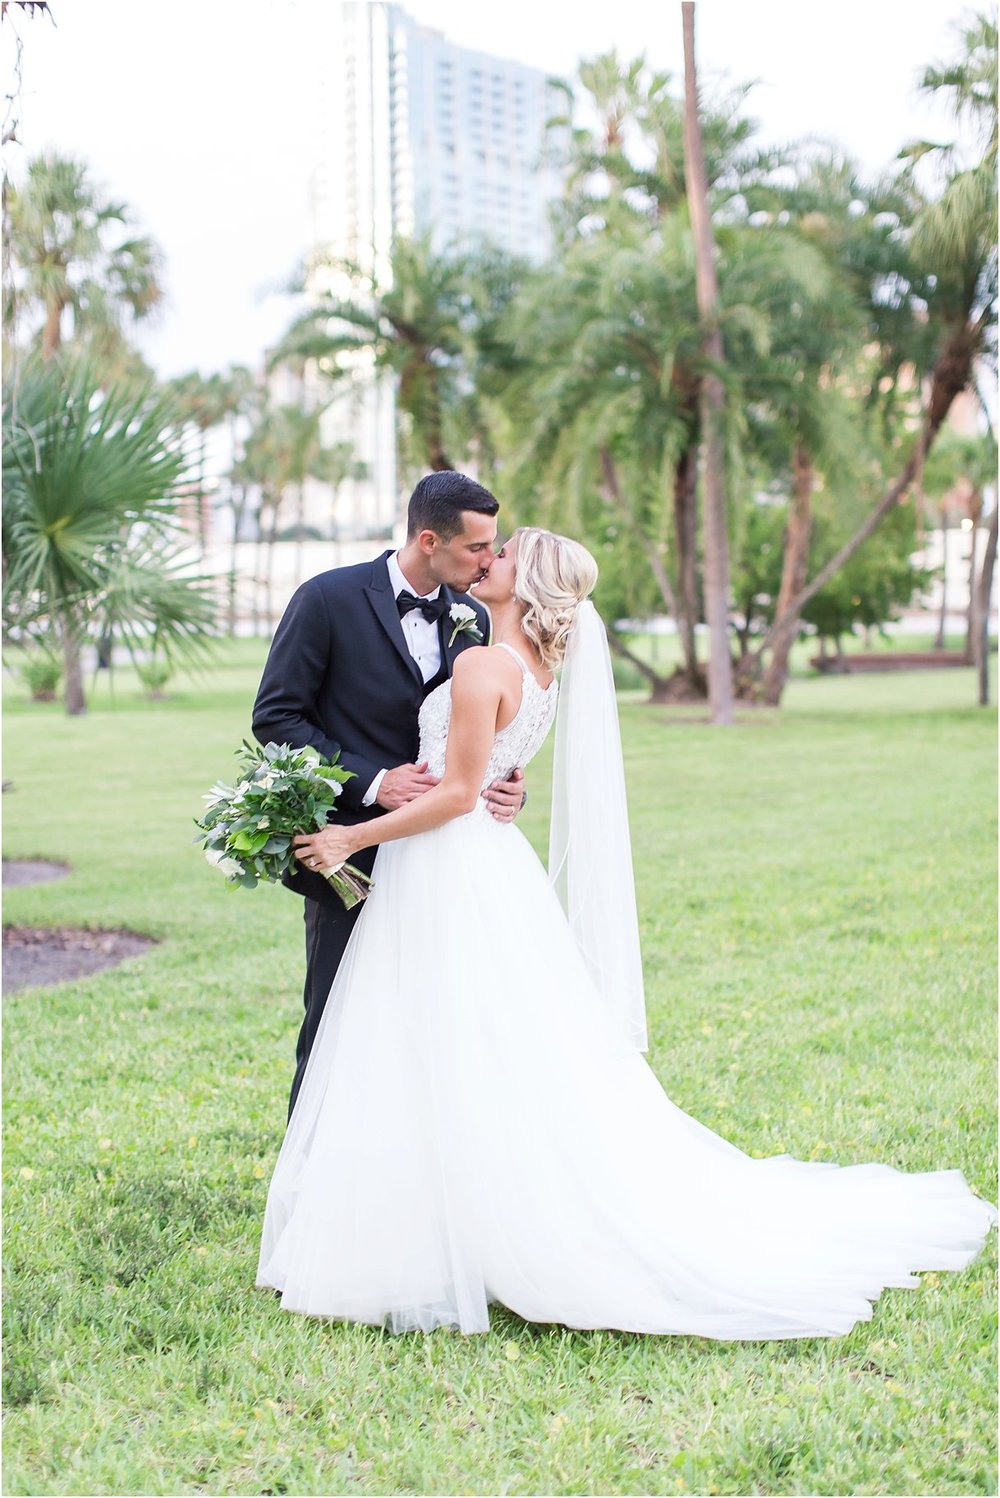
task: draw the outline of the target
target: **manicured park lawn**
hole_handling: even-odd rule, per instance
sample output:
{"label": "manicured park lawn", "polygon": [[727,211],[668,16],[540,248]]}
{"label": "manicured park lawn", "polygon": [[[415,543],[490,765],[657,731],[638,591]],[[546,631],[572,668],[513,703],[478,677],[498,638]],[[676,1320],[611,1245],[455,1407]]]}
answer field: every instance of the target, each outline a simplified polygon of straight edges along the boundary
{"label": "manicured park lawn", "polygon": [[[6,1492],[22,1494],[498,1494],[978,1494],[995,1492],[994,1247],[962,1275],[926,1275],[919,1291],[887,1291],[870,1321],[842,1340],[732,1345],[534,1326],[496,1310],[489,1336],[403,1336],[294,1318],[253,1286],[258,1228],[282,1126],[301,997],[301,904],[283,889],[229,893],[189,841],[202,792],[228,769],[247,722],[265,647],[244,641],[161,704],[144,702],[129,671],[118,673],[113,704],[103,681],[85,720],[27,702],[16,682],[7,693],[4,854],[69,860],[70,878],[8,893],[6,922],[131,927],[160,939],[143,957],[79,982],[6,999]],[[954,1166],[994,1201],[995,717],[973,706],[972,672],[794,680],[782,712],[747,712],[733,731],[712,730],[691,710],[651,709],[630,693],[622,705],[651,1027],[650,1062],[675,1102],[749,1151],[848,1162],[877,1159],[915,1170]],[[549,756],[532,765],[524,831],[544,849]]]}

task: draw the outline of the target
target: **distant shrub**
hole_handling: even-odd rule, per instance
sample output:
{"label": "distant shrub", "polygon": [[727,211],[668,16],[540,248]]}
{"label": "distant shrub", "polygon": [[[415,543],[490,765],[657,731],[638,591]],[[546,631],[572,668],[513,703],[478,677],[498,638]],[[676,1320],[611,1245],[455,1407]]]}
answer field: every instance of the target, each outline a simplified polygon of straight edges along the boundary
{"label": "distant shrub", "polygon": [[136,663],[136,671],[139,678],[146,690],[147,695],[153,700],[162,700],[165,694],[163,690],[173,675],[173,667],[165,661],[154,657],[151,661]]}
{"label": "distant shrub", "polygon": [[31,693],[32,699],[41,702],[50,702],[56,699],[62,672],[60,663],[52,656],[43,651],[27,658],[19,667],[20,674]]}

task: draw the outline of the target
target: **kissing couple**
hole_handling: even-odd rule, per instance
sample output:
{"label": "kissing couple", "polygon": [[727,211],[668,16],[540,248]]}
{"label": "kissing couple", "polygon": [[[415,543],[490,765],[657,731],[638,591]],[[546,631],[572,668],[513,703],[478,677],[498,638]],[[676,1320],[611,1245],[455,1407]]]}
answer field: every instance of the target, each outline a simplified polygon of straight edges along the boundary
{"label": "kissing couple", "polygon": [[[590,597],[599,576],[594,558],[574,539],[523,527],[496,550],[498,501],[460,473],[433,473],[420,481],[409,502],[406,545],[369,563],[335,569],[302,584],[276,631],[253,714],[257,738],[317,747],[352,771],[330,826],[296,840],[299,871],[287,881],[305,898],[307,984],[289,1122],[269,1189],[256,1283],[279,1291],[286,1310],[407,1330],[487,1331],[493,1301],[534,1322],[735,1340],[840,1335],[872,1315],[872,1302],[886,1286],[916,1286],[916,1271],[961,1269],[980,1251],[996,1210],[972,1192],[957,1168],[910,1175],[878,1163],[847,1166],[748,1156],[673,1105],[641,1054],[647,1045],[642,972],[616,701],[605,628]],[[548,873],[516,825],[526,767],[556,725]],[[345,911],[319,871],[349,860],[375,877],[364,905]]]}

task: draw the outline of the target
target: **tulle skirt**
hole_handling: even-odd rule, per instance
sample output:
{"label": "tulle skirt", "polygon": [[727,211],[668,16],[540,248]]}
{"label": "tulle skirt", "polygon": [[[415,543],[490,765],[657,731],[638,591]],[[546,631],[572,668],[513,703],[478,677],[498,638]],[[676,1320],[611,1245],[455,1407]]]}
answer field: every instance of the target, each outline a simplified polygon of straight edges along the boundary
{"label": "tulle skirt", "polygon": [[838,1335],[871,1315],[871,1303],[884,1287],[916,1285],[915,1270],[959,1270],[979,1252],[996,1210],[973,1194],[958,1169],[908,1175],[881,1164],[847,1166],[748,1156],[672,1105],[642,1056],[624,1046],[604,1014],[540,862],[520,831],[479,811],[434,831],[380,848],[375,883],[341,965],[270,1185],[257,1283],[277,1290],[290,1311],[388,1326],[395,1331],[451,1326],[470,1333],[488,1330],[488,1304],[499,1302],[530,1321],[731,1339]]}

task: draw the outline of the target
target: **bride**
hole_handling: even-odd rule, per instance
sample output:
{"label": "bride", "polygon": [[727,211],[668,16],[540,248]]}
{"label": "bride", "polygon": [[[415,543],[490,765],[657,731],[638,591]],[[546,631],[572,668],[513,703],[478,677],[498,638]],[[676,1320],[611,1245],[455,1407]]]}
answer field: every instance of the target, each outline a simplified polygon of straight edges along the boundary
{"label": "bride", "polygon": [[[673,1106],[639,1052],[645,1047],[644,1005],[617,718],[606,637],[589,595],[598,577],[595,561],[577,542],[536,529],[522,529],[502,548],[476,592],[494,616],[494,645],[460,654],[453,675],[422,704],[420,754],[441,783],[398,810],[356,826],[331,826],[298,841],[302,861],[323,868],[379,844],[374,886],[340,968],[270,1185],[257,1284],[277,1289],[289,1311],[424,1331],[443,1325],[485,1332],[492,1301],[531,1321],[732,1339],[840,1335],[871,1315],[871,1301],[887,1286],[914,1286],[914,1270],[961,1269],[979,1251],[996,1212],[971,1192],[958,1169],[907,1175],[879,1163],[844,1167],[746,1155]],[[557,715],[549,878],[519,829],[488,816],[481,789],[536,754]]]}

